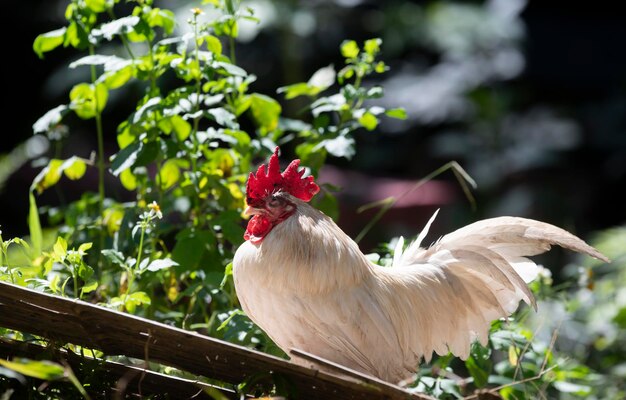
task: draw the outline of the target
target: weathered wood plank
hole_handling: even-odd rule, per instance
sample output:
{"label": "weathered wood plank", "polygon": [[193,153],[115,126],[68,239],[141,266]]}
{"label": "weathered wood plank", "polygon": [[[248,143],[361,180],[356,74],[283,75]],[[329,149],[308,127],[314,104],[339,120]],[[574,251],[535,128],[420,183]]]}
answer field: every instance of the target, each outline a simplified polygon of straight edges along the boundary
{"label": "weathered wood plank", "polygon": [[231,384],[237,384],[254,377],[267,381],[280,379],[294,389],[299,399],[388,399],[431,399],[426,396],[409,393],[401,388],[372,377],[365,376],[355,371],[350,371],[344,374],[326,372],[293,364],[285,360],[206,336],[77,300],[71,300],[6,283],[0,281],[0,326],[25,332],[66,343],[71,343],[103,351],[106,355],[120,355],[149,360]]}
{"label": "weathered wood plank", "polygon": [[[233,390],[228,389],[192,380],[159,373],[135,366],[131,366],[116,362],[80,356],[64,349],[56,349],[33,344],[0,338],[0,357],[4,358],[23,357],[33,359],[45,359],[67,363],[76,373],[84,362],[93,364],[97,363],[98,375],[99,379],[106,381],[118,382],[117,386],[111,389],[108,398],[124,398],[128,395],[134,395],[138,397],[168,393],[171,400],[186,400],[190,399],[207,400],[214,399],[204,390],[217,390],[229,399],[237,400],[241,397]],[[92,392],[91,388],[87,388],[87,392]]]}

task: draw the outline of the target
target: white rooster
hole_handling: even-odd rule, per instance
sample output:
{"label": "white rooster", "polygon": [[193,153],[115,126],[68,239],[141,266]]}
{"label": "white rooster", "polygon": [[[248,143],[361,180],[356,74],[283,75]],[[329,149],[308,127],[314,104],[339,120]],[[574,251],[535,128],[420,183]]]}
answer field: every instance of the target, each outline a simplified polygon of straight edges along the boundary
{"label": "white rooster", "polygon": [[[442,356],[450,352],[464,359],[468,357],[472,341],[486,344],[491,321],[514,313],[521,299],[536,308],[534,298],[521,275],[531,280],[537,265],[525,257],[542,253],[557,245],[607,261],[606,257],[577,237],[555,226],[530,219],[505,217],[482,220],[444,236],[427,249],[419,246],[435,216],[433,216],[417,239],[402,253],[398,250],[391,267],[382,267],[369,262],[355,242],[349,237],[327,216],[307,203],[319,190],[312,176],[303,177],[304,170],[298,171],[299,160],[294,160],[281,174],[277,147],[267,166],[261,165],[255,175],[251,173],[247,185],[247,214],[252,215],[245,234],[246,241],[237,249],[233,264],[234,283],[243,310],[287,355],[294,348],[394,383],[406,379],[415,373],[422,358],[429,362],[433,351]],[[292,356],[293,362],[311,365],[308,361]]]}

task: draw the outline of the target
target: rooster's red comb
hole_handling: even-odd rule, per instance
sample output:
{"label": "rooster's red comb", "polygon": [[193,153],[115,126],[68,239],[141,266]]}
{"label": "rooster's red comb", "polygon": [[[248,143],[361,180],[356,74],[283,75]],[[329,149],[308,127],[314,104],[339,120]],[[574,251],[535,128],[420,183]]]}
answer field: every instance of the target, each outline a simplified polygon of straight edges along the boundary
{"label": "rooster's red comb", "polygon": [[305,169],[298,170],[300,159],[295,159],[289,164],[285,171],[281,173],[278,159],[279,147],[276,147],[275,152],[270,158],[267,168],[266,165],[261,165],[257,170],[256,174],[250,173],[246,188],[247,203],[252,206],[276,191],[282,191],[286,192],[297,198],[306,202],[310,201],[313,196],[318,193],[320,189],[318,185],[314,183],[314,176],[303,177]]}

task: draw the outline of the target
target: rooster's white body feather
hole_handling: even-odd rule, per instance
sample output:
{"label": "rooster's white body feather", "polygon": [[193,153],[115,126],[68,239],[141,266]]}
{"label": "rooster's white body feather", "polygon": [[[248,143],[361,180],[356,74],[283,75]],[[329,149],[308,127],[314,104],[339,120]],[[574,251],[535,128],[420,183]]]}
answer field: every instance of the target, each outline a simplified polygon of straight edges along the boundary
{"label": "rooster's white body feather", "polygon": [[[370,263],[355,244],[331,219],[302,201],[291,198],[296,207],[295,213],[274,227],[259,245],[246,241],[236,252],[233,271],[236,288],[243,310],[258,325],[287,353],[295,348],[391,382],[403,380],[415,372],[422,357],[429,361],[433,352],[442,355],[450,352],[466,359],[474,339],[486,344],[490,321],[513,314],[521,300],[535,307],[534,299],[523,278],[532,279],[537,265],[525,257],[542,253],[557,245],[602,259],[606,258],[572,234],[549,224],[523,218],[503,217],[484,220],[467,226],[443,237],[427,249],[420,246],[432,219],[417,240],[402,253],[398,250],[392,267],[383,267]],[[294,357],[293,362],[305,362]]]}

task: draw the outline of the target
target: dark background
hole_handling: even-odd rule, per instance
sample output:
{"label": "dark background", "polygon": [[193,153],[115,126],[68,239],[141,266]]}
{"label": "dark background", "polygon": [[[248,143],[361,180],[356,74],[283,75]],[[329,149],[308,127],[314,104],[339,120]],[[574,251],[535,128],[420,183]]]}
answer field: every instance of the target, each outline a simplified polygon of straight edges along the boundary
{"label": "dark background", "polygon": [[[273,22],[263,26],[253,40],[238,43],[238,64],[259,77],[252,89],[279,98],[274,89],[284,85],[306,80],[314,71],[329,64],[340,65],[339,44],[346,39],[384,38],[382,59],[392,68],[382,78],[365,84],[382,83],[386,90],[385,107],[406,106],[410,118],[405,122],[384,121],[376,132],[358,132],[356,156],[351,160],[329,159],[339,172],[327,171],[325,179],[351,177],[339,196],[343,212],[339,224],[354,236],[373,213],[355,214],[354,208],[386,195],[389,187],[401,190],[452,159],[458,161],[478,183],[476,210],[472,209],[449,171],[411,195],[403,205],[392,210],[368,237],[367,247],[398,234],[416,234],[434,209],[441,207],[440,224],[432,228],[439,235],[481,218],[509,214],[539,219],[562,226],[585,238],[599,230],[623,224],[626,219],[626,207],[622,193],[626,185],[626,57],[623,46],[626,35],[626,14],[607,2],[552,7],[540,1],[516,2],[520,11],[507,22],[495,17],[495,34],[480,32],[494,20],[480,20],[508,2],[292,1],[273,1]],[[5,155],[32,137],[32,124],[49,109],[67,102],[71,84],[87,79],[81,71],[67,69],[70,61],[80,56],[72,49],[57,49],[40,61],[31,48],[36,35],[64,26],[65,2],[15,2],[7,15],[20,21],[6,42],[3,59],[4,123],[0,154]],[[5,156],[0,167],[0,227],[4,238],[27,235],[28,188],[38,171],[25,156],[9,163]],[[116,153],[115,126],[132,110],[137,97],[125,102],[130,93],[112,94],[105,115],[106,154]],[[95,146],[95,134],[89,125],[74,120],[63,156],[76,155],[88,158]],[[63,182],[40,199],[40,205],[75,198],[85,191],[96,191],[95,170],[78,182]],[[483,74],[502,53],[504,65],[523,65],[517,73]],[[477,62],[455,88],[449,72],[475,58]],[[471,42],[464,50],[446,48],[441,42],[459,32]],[[112,178],[106,183],[109,196],[130,197]],[[284,103],[284,114],[293,116],[299,103]],[[456,96],[442,96],[439,105],[427,103],[448,90]],[[160,2],[166,9],[182,2]],[[469,33],[459,21],[469,21]],[[403,83],[423,82],[413,88]],[[305,29],[314,20],[313,28]]]}

